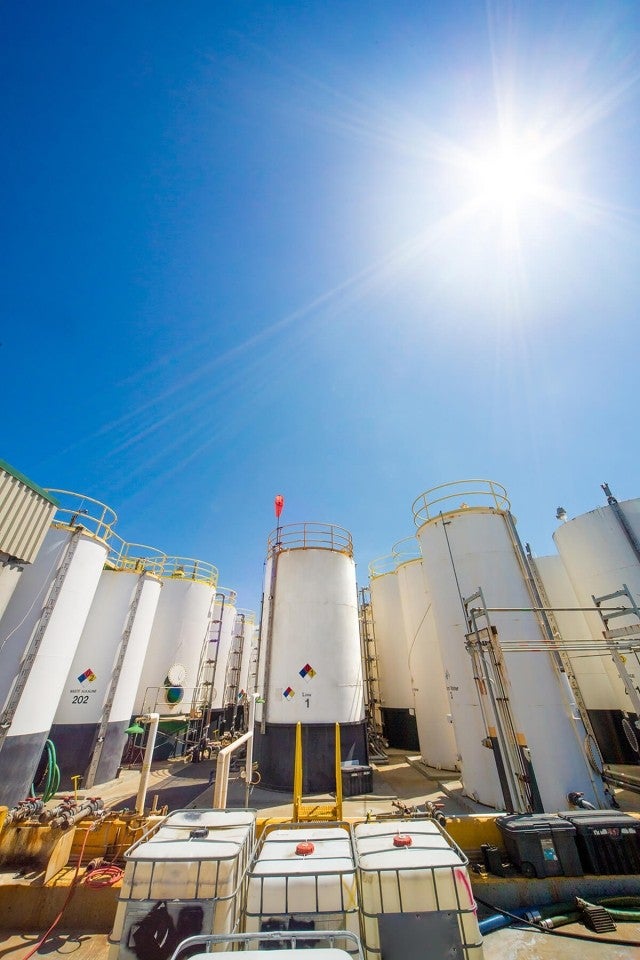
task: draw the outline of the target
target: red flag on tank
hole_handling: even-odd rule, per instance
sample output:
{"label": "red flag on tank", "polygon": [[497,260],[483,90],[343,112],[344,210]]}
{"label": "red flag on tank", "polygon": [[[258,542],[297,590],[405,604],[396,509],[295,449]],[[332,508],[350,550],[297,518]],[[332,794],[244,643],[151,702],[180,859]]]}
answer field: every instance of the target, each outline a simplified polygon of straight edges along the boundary
{"label": "red flag on tank", "polygon": [[283,495],[279,494],[275,496],[274,503],[275,515],[278,520],[282,513],[284,505],[284,499]]}

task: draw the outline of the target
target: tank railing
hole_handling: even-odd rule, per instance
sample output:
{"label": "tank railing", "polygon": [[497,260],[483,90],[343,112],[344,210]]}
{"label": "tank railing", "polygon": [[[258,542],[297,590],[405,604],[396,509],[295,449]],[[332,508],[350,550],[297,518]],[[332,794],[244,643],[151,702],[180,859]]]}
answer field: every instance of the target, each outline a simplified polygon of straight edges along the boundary
{"label": "tank railing", "polygon": [[110,541],[110,550],[108,555],[107,562],[112,565],[114,569],[136,572],[148,572],[159,576],[163,575],[165,562],[167,558],[165,553],[156,548],[143,544],[124,541],[117,533],[113,532]]}
{"label": "tank railing", "polygon": [[371,579],[391,573],[394,573],[396,569],[397,563],[395,556],[391,554],[376,559],[370,562],[368,569],[369,575]]}
{"label": "tank railing", "polygon": [[[274,947],[267,947],[263,949],[276,949],[283,943],[287,950],[303,949],[303,947],[298,948],[298,941],[312,941],[318,946],[328,945],[329,949],[333,949],[344,943],[350,956],[359,960],[365,960],[361,940],[355,933],[345,930],[267,930],[247,933],[197,935],[183,941],[168,960],[181,960],[181,955],[185,949],[189,949],[189,955],[193,956],[195,952],[222,952],[213,949],[218,946],[222,947],[225,953],[228,947],[235,953],[243,953],[248,948],[262,951],[264,943],[274,943]],[[204,946],[205,951],[194,951],[193,947]]]}
{"label": "tank railing", "polygon": [[183,579],[207,584],[216,587],[218,579],[218,569],[212,564],[201,560],[175,556],[165,558],[163,577],[170,579]]}
{"label": "tank railing", "polygon": [[[145,692],[141,714],[152,712],[158,712],[162,719],[177,719],[181,716],[193,719],[197,719],[205,708],[207,698],[204,684],[197,684],[189,686],[184,686],[180,683],[173,684],[169,683],[161,686],[147,687]],[[182,697],[174,703],[169,702],[166,698],[167,691],[178,688],[182,690]],[[197,705],[194,710],[192,705],[195,699]],[[172,712],[176,708],[182,708],[177,712]],[[192,716],[194,712],[199,716]]]}
{"label": "tank railing", "polygon": [[237,591],[233,589],[222,586],[217,586],[217,593],[223,596],[225,600],[225,603],[235,607],[237,600]]}
{"label": "tank railing", "polygon": [[410,536],[397,541],[392,547],[392,554],[396,560],[396,565],[398,566],[411,560],[422,559],[420,544],[415,536]]}
{"label": "tank railing", "polygon": [[275,549],[282,550],[305,549],[325,549],[343,553],[350,557],[353,557],[353,543],[351,534],[345,529],[333,524],[318,522],[306,522],[297,524],[289,524],[279,527],[270,533],[268,539],[268,556],[271,556]]}
{"label": "tank railing", "polygon": [[54,496],[58,502],[58,506],[53,518],[53,523],[59,523],[68,526],[81,526],[93,535],[105,541],[109,540],[112,534],[112,528],[118,519],[115,511],[105,504],[93,498],[71,491],[51,488],[47,488],[46,492]]}
{"label": "tank railing", "polygon": [[244,617],[244,624],[251,624],[255,623],[256,619],[256,615],[255,611],[250,610],[242,608],[236,608],[236,614]]}
{"label": "tank railing", "polygon": [[[446,483],[430,489],[416,498],[412,506],[414,521],[417,527],[442,513],[447,513],[479,506],[489,506],[501,511],[510,511],[511,506],[505,488],[497,482],[484,479],[477,478]],[[455,506],[451,501],[459,501]]]}

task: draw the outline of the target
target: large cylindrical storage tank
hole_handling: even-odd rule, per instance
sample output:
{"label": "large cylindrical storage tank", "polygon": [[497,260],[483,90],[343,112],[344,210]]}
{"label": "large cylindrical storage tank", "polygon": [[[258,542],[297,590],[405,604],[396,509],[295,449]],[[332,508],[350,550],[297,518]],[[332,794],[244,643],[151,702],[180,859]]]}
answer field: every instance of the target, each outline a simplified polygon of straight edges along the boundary
{"label": "large cylindrical storage tank", "polygon": [[89,787],[115,778],[127,740],[126,732],[134,707],[135,697],[159,599],[165,555],[156,549],[137,544],[129,544],[113,536],[109,560],[102,573],[64,688],[49,736],[54,743],[61,772],[61,786],[72,786],[71,776],[82,774],[82,787]]}
{"label": "large cylindrical storage tank", "polygon": [[236,628],[237,610],[237,591],[224,587],[218,587],[210,631],[209,656],[213,661],[212,689],[210,693],[211,717],[215,723],[223,717],[225,705],[225,686],[229,657],[234,641],[234,632]]}
{"label": "large cylindrical storage tank", "polygon": [[[601,597],[621,590],[626,585],[637,605],[640,606],[640,499],[618,502],[611,496],[610,503],[564,523],[555,531],[554,540],[580,605],[586,607],[594,607],[593,597]],[[622,683],[617,683],[614,676],[614,683],[618,696],[616,706],[593,720],[596,729],[607,729],[621,746],[627,761],[637,762],[638,755],[634,749],[631,756],[625,743],[640,738],[637,728],[638,715]],[[604,622],[596,611],[586,615],[593,640],[603,641]],[[609,629],[640,626],[637,615],[612,618]],[[635,674],[637,688],[640,669],[637,653],[627,653],[625,666],[630,674]],[[603,602],[602,607],[628,606],[628,601],[623,598]]]}
{"label": "large cylindrical storage tank", "polygon": [[431,767],[454,771],[458,764],[458,754],[449,702],[449,697],[431,599],[427,590],[418,543],[414,537],[393,546],[393,552],[397,559],[396,573],[400,591],[408,661],[421,754],[424,762]]}
{"label": "large cylindrical storage tank", "polygon": [[[581,792],[594,806],[606,806],[602,782],[589,765],[584,744],[584,728],[574,722],[566,685],[551,653],[544,649],[547,639],[532,608],[537,605],[525,578],[524,558],[504,488],[490,481],[468,480],[428,490],[413,505],[428,589],[431,594],[444,667],[449,679],[450,702],[465,791],[480,802],[498,808],[509,807],[505,797],[529,790],[530,797],[518,800],[516,809],[541,809],[548,812],[566,808],[569,792]],[[467,634],[477,641],[465,614],[464,599],[483,592],[469,607],[479,611],[486,604],[488,619],[476,613],[476,626],[484,630],[485,648],[475,645],[485,660],[475,671],[466,643]],[[503,695],[494,679],[500,673],[505,679]],[[508,650],[517,643],[522,653]],[[526,649],[528,644],[537,648],[536,653]]]}
{"label": "large cylindrical storage tank", "polygon": [[242,625],[243,633],[243,641],[242,658],[240,667],[239,686],[239,690],[240,696],[245,698],[249,691],[248,680],[252,654],[255,650],[257,637],[257,628],[255,620],[256,614],[252,611],[244,610],[237,612],[242,613],[243,619]]}
{"label": "large cylindrical storage tank", "polygon": [[396,558],[391,555],[374,561],[369,566],[370,592],[373,630],[377,660],[377,671],[380,696],[380,709],[383,725],[383,734],[390,747],[415,751],[420,750],[404,628],[400,586],[396,571]]}
{"label": "large cylindrical storage tank", "polygon": [[108,552],[108,542],[116,515],[110,508],[90,498],[65,491],[49,491],[60,502],[55,518],[33,564],[22,574],[0,624],[0,702],[3,706],[0,721],[0,804],[12,805],[27,796],[55,714],[68,672],[85,624]]}
{"label": "large cylindrical storage tank", "polygon": [[156,712],[163,718],[186,722],[191,712],[203,708],[202,691],[199,684],[201,665],[206,656],[218,574],[214,565],[203,561],[171,556],[165,561],[162,577],[162,587],[135,700],[134,715]]}
{"label": "large cylindrical storage tank", "polygon": [[255,629],[255,614],[249,611],[237,609],[232,641],[228,656],[224,684],[224,708],[225,728],[244,729],[245,707],[247,700],[247,682],[251,645]]}
{"label": "large cylindrical storage tank", "polygon": [[0,620],[5,611],[23,570],[34,561],[47,533],[57,505],[53,497],[5,462],[0,459]]}
{"label": "large cylindrical storage tank", "polygon": [[341,724],[341,759],[366,766],[368,759],[359,632],[356,578],[351,534],[339,527],[323,523],[306,523],[281,526],[269,536],[261,630],[259,688],[266,703],[258,705],[256,732],[256,753],[265,786],[289,791],[293,784],[295,728],[298,721],[302,724],[304,772],[303,789],[307,792],[325,792],[335,789],[334,766],[335,723]]}
{"label": "large cylindrical storage tank", "polygon": [[564,644],[567,648],[566,653],[603,760],[607,763],[622,763],[637,762],[637,757],[623,730],[622,721],[624,715],[620,707],[626,695],[623,684],[610,655],[597,655],[598,647],[594,641],[588,620],[593,614],[580,610],[580,604],[559,554],[537,558],[533,561],[541,580]]}

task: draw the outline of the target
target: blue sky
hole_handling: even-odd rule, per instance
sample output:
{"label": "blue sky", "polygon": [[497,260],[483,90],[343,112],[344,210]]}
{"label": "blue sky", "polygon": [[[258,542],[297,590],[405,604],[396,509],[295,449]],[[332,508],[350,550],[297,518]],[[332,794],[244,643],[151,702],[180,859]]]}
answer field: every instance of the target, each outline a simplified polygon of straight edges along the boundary
{"label": "blue sky", "polygon": [[[599,483],[607,480],[620,500],[639,495],[636,400],[640,135],[640,7],[635,3],[331,2],[97,2],[5,5],[0,9],[3,136],[0,185],[3,234],[0,355],[4,403],[0,455],[41,485],[81,491],[114,507],[122,537],[217,563],[221,584],[238,589],[240,606],[258,607],[267,533],[274,527],[273,496],[285,494],[284,522],[316,520],[336,522],[353,532],[360,583],[370,562],[413,531],[411,504],[428,487],[467,477],[492,477],[507,486],[521,535],[539,553],[549,552],[558,504],[574,516],[604,502]],[[517,145],[515,187],[485,175],[505,138]]]}

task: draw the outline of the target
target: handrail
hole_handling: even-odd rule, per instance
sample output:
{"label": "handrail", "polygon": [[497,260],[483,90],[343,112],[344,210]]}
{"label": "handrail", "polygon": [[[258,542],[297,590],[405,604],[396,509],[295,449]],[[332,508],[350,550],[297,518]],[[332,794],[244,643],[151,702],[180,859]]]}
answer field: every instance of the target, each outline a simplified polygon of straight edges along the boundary
{"label": "handrail", "polygon": [[148,572],[160,576],[164,573],[164,566],[167,556],[163,551],[145,544],[127,542],[114,531],[110,540],[110,550],[108,555],[107,562],[113,565],[114,570],[123,570],[135,572]]}
{"label": "handrail", "polygon": [[333,524],[320,522],[305,522],[288,524],[277,528],[268,535],[268,554],[269,558],[277,550],[278,552],[296,549],[326,549],[345,554],[349,557],[353,557],[353,543],[351,534],[344,528]]}
{"label": "handrail", "polygon": [[392,547],[392,554],[396,561],[396,565],[398,566],[411,560],[422,559],[420,544],[415,536],[410,536],[397,541]]}
{"label": "handrail", "polygon": [[244,617],[244,621],[247,625],[255,622],[256,618],[256,612],[250,610],[242,608],[236,608],[236,614]]}
{"label": "handrail", "polygon": [[371,579],[391,573],[395,573],[397,562],[395,557],[391,554],[376,559],[370,562],[368,569],[369,575]]}
{"label": "handrail", "polygon": [[[181,943],[168,960],[179,960],[184,951],[188,950],[188,956],[202,956],[193,949],[200,944],[205,948],[202,953],[219,952],[206,949],[215,946],[250,945],[254,940],[262,953],[262,942],[273,942],[277,948],[281,943],[285,943],[291,951],[297,950],[297,940],[318,942],[327,941],[332,949],[336,942],[350,944],[349,953],[355,960],[363,960],[364,953],[361,939],[356,934],[346,930],[306,930],[302,931],[284,930],[264,930],[250,933],[216,934],[206,934],[190,937]],[[240,949],[234,952],[238,955],[244,951]]]}
{"label": "handrail", "polygon": [[176,556],[165,557],[163,576],[168,579],[183,579],[207,584],[216,587],[218,578],[218,569],[212,564],[201,560]]}
{"label": "handrail", "polygon": [[225,602],[231,605],[231,606],[235,606],[237,599],[237,591],[231,588],[226,587],[222,586],[217,586],[217,594],[221,595],[225,598]]}
{"label": "handrail", "polygon": [[248,732],[219,751],[217,758],[213,802],[212,806],[216,809],[225,809],[227,802],[228,784],[230,769],[231,755],[241,746],[247,744],[245,760],[245,806],[248,806],[249,796],[253,771],[253,743],[255,723],[255,711],[258,694],[254,693],[249,701],[248,724]]}
{"label": "handrail", "polygon": [[[511,507],[505,487],[494,481],[476,478],[447,483],[431,488],[417,498],[412,505],[414,521],[417,528],[442,513],[456,512],[462,509],[470,509],[488,506],[503,512],[509,512]],[[467,503],[469,498],[479,498],[480,502]],[[450,502],[462,498],[461,502],[454,506]]]}
{"label": "handrail", "polygon": [[62,524],[66,526],[82,526],[90,533],[106,542],[112,536],[112,528],[118,519],[115,511],[105,504],[91,497],[71,491],[46,487],[46,494],[54,495],[59,504],[51,522]]}

